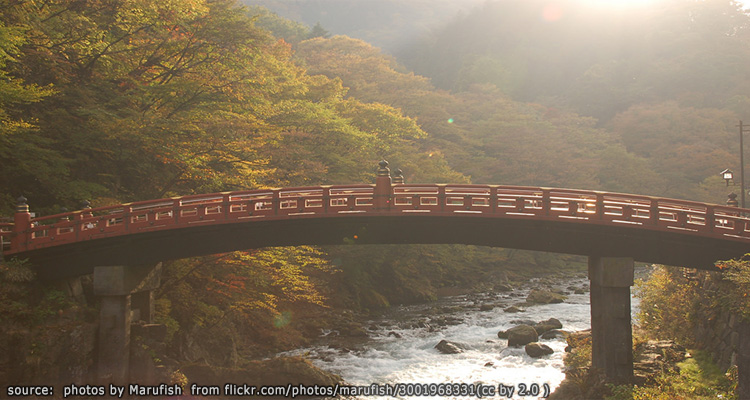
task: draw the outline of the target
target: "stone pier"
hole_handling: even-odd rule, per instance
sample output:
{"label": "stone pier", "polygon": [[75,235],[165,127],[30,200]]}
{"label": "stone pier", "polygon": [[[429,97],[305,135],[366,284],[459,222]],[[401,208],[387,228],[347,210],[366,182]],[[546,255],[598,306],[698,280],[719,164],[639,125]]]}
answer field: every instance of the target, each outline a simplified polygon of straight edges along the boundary
{"label": "stone pier", "polygon": [[130,360],[130,325],[133,320],[143,320],[150,324],[153,314],[153,291],[159,287],[161,272],[161,263],[155,266],[108,266],[94,267],[94,294],[100,298],[100,319],[97,352],[97,380],[101,383],[113,383],[123,385],[127,383]]}
{"label": "stone pier", "polygon": [[631,322],[630,289],[634,280],[634,262],[633,258],[613,257],[592,257],[589,260],[590,299],[591,307],[592,349],[592,367],[602,370],[609,382],[620,384],[632,382],[633,376],[632,330]]}

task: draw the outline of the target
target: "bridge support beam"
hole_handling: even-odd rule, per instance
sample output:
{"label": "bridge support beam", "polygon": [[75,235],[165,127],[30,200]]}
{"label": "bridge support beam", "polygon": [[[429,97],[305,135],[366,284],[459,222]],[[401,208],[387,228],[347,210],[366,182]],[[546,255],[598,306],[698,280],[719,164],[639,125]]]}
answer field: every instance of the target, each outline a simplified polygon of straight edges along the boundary
{"label": "bridge support beam", "polygon": [[618,384],[632,382],[633,376],[632,330],[631,322],[630,288],[633,284],[634,276],[634,262],[633,258],[607,257],[593,257],[589,258],[589,268],[592,340],[592,367],[603,371],[608,381]]}
{"label": "bridge support beam", "polygon": [[94,268],[94,292],[100,299],[99,341],[97,349],[97,380],[103,383],[114,383],[122,385],[126,384],[128,380],[130,361],[130,327],[135,313],[136,319],[145,319],[148,323],[153,316],[153,291],[159,287],[161,272],[161,263],[156,266],[103,266]]}

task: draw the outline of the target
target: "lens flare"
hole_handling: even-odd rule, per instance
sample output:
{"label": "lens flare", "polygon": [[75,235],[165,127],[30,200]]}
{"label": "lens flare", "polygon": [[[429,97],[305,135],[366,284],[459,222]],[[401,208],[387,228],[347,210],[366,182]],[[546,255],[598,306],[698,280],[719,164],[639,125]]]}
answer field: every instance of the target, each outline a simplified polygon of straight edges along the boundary
{"label": "lens flare", "polygon": [[554,4],[549,4],[544,7],[542,11],[542,19],[548,22],[552,22],[560,20],[563,16],[564,13],[562,9],[559,5],[552,3]]}

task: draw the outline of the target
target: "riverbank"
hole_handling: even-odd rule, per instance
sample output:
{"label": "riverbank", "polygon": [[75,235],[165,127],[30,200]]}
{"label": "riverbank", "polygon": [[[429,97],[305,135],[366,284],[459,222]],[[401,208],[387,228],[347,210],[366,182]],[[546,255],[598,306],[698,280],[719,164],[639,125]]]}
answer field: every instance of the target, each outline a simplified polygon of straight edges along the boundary
{"label": "riverbank", "polygon": [[[551,335],[538,341],[552,349],[552,354],[536,358],[528,355],[523,347],[508,347],[506,339],[499,338],[497,334],[520,324],[535,323],[553,318],[561,321],[563,330],[581,330],[589,327],[588,282],[584,273],[565,280],[560,277],[533,278],[521,287],[508,286],[505,291],[472,292],[441,298],[435,302],[397,307],[381,312],[378,316],[361,322],[365,335],[354,335],[334,329],[328,330],[313,346],[282,353],[283,357],[305,355],[318,368],[341,376],[347,383],[355,385],[419,383],[427,385],[431,383],[474,384],[481,382],[496,387],[500,384],[515,388],[534,385],[554,390],[564,378],[563,365],[566,343],[562,335]],[[528,303],[541,292],[565,301],[545,304]],[[442,341],[446,341],[456,346],[459,350],[449,355],[435,347]]]}

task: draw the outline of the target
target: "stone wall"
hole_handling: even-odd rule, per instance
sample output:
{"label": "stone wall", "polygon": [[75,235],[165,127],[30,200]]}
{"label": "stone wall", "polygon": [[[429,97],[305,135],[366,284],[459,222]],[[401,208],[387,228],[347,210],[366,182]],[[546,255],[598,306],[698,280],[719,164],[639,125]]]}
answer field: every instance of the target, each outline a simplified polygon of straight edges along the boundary
{"label": "stone wall", "polygon": [[[711,353],[715,362],[720,369],[726,370],[733,365],[737,365],[738,358],[742,336],[743,324],[747,324],[747,321],[743,321],[741,316],[715,302],[707,301],[699,307],[694,334],[697,343],[704,349]],[[722,282],[719,274],[703,272],[697,275],[695,279],[700,283],[700,289],[708,300],[712,298],[711,294],[717,291],[727,290],[725,285],[730,285],[726,282]]]}

